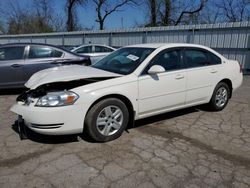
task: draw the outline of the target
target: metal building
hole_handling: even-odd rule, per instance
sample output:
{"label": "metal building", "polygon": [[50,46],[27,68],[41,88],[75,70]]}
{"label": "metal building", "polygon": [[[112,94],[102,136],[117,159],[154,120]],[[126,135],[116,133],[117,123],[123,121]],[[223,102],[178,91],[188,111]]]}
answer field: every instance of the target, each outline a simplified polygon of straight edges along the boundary
{"label": "metal building", "polygon": [[28,42],[45,43],[63,46],[68,46],[92,43],[104,44],[117,47],[141,43],[158,43],[176,42],[200,44],[208,46],[216,50],[228,58],[238,60],[243,66],[244,70],[250,70],[250,22],[236,22],[234,23],[225,23],[211,24],[193,25],[175,26],[159,27],[139,28],[99,31],[89,31],[71,32],[51,33],[33,34],[11,35],[0,35],[0,44],[22,42]]}

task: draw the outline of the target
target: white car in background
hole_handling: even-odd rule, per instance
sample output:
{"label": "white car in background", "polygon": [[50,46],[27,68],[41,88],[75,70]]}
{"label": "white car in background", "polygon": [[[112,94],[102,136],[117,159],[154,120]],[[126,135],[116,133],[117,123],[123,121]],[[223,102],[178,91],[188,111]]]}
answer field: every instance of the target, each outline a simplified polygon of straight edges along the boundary
{"label": "white car in background", "polygon": [[103,142],[112,140],[119,137],[129,124],[131,125],[136,120],[163,113],[196,105],[207,104],[213,111],[219,111],[225,108],[234,90],[238,88],[241,84],[243,79],[241,67],[237,61],[227,59],[210,48],[199,45],[189,44],[142,44],[122,48],[109,55],[90,67],[78,66],[77,65],[53,68],[41,71],[33,75],[25,85],[30,90],[17,97],[17,103],[12,106],[11,111],[19,115],[19,127],[24,125],[37,132],[43,134],[56,135],[82,133],[84,129],[94,140]]}
{"label": "white car in background", "polygon": [[115,48],[109,46],[96,44],[91,44],[87,45],[82,45],[71,50],[73,52],[82,55],[86,55],[90,56],[91,62],[94,63],[98,61],[108,55],[112,52],[116,50]]}

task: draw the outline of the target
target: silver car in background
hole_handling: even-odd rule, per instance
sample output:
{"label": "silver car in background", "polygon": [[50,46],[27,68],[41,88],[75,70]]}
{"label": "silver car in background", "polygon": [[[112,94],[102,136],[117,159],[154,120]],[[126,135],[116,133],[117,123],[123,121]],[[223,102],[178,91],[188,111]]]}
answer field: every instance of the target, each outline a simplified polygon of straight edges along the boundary
{"label": "silver car in background", "polygon": [[87,45],[82,45],[78,47],[72,49],[71,52],[73,52],[77,54],[86,55],[88,55],[90,58],[92,63],[94,63],[100,60],[111,53],[116,50],[116,49],[110,46],[103,45],[97,44],[89,44]]}
{"label": "silver car in background", "polygon": [[0,46],[0,89],[15,88],[24,87],[24,83],[35,73],[41,70],[49,68],[72,64],[87,65],[91,64],[90,58],[87,56],[82,56],[69,52],[57,47],[50,45],[41,44],[33,43],[16,43],[14,44],[6,44]]}

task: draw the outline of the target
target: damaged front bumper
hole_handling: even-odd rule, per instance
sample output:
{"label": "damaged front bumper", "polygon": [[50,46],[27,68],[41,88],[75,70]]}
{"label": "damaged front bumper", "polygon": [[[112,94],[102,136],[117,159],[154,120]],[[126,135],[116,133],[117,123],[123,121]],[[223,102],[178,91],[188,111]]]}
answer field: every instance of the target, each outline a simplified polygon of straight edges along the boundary
{"label": "damaged front bumper", "polygon": [[52,108],[36,107],[32,105],[27,106],[27,105],[17,103],[17,104],[13,105],[10,110],[20,116],[21,116],[24,121],[24,125],[28,127],[32,130],[36,132],[41,134],[54,135],[74,134],[81,133],[83,130],[84,116],[83,117],[84,112],[79,110],[79,109],[74,106],[69,106]]}
{"label": "damaged front bumper", "polygon": [[84,119],[88,109],[89,105],[88,103],[81,101],[82,102],[76,101],[74,104],[66,106],[48,107],[40,107],[35,105],[40,97],[45,96],[48,92],[63,91],[67,90],[70,91],[75,88],[92,83],[112,78],[108,77],[104,77],[102,78],[90,78],[86,79],[74,80],[66,82],[54,82],[45,84],[40,86],[35,89],[28,90],[17,97],[17,103],[12,106],[10,110],[23,118],[25,126],[36,132],[41,134],[54,135],[77,134],[83,132],[84,124]]}
{"label": "damaged front bumper", "polygon": [[36,132],[42,134],[52,135],[56,135],[73,134],[82,133],[84,124],[84,118],[86,111],[80,104],[74,103],[73,105],[57,107],[39,107],[35,105],[40,97],[46,94],[46,91],[42,90],[30,90],[18,96],[16,104],[13,105],[10,110],[16,114],[20,117],[22,117],[24,125]]}

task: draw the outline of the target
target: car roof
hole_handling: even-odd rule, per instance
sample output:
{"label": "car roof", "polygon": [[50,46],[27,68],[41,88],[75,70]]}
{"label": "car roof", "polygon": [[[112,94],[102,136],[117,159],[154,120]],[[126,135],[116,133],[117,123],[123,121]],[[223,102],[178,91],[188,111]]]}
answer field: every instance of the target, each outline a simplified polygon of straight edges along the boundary
{"label": "car roof", "polygon": [[56,48],[64,52],[65,53],[67,53],[75,56],[82,57],[90,57],[87,55],[80,55],[64,49],[65,48],[63,48],[59,46],[49,44],[39,43],[9,43],[5,44],[2,44],[0,47],[14,46],[18,46],[18,45],[22,46],[23,45],[34,45],[47,46],[51,47]]}
{"label": "car roof", "polygon": [[201,45],[196,44],[184,43],[147,43],[145,44],[137,44],[128,46],[128,47],[132,47],[147,48],[156,48],[154,49],[158,48],[163,47],[169,48],[167,47],[193,47],[204,48],[208,48],[208,47]]}
{"label": "car roof", "polygon": [[89,46],[101,46],[113,49],[114,50],[116,49],[111,46],[101,44],[97,44],[93,43],[94,44],[90,43],[92,44],[84,44],[77,47],[77,48]]}
{"label": "car roof", "polygon": [[6,46],[17,46],[21,45],[19,46],[26,45],[36,45],[45,46],[49,46],[55,48],[57,48],[61,50],[66,51],[64,49],[59,46],[54,45],[50,44],[40,43],[34,43],[29,42],[25,43],[10,43],[2,44],[1,47]]}

